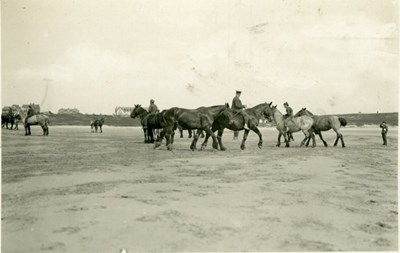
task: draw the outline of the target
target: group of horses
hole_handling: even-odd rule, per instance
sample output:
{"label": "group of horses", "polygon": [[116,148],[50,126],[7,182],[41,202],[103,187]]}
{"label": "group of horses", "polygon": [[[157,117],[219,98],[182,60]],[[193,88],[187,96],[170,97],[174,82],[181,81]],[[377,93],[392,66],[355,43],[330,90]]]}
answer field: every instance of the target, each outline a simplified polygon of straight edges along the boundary
{"label": "group of horses", "polygon": [[[317,133],[326,147],[327,145],[320,132],[332,129],[336,132],[337,138],[333,145],[336,146],[340,138],[342,147],[345,147],[343,136],[340,131],[340,126],[346,126],[347,123],[345,119],[340,117],[327,115],[321,116],[314,115],[305,108],[301,110],[292,117],[286,117],[271,103],[264,102],[251,108],[244,109],[249,117],[247,128],[245,128],[245,121],[242,113],[233,113],[228,104],[205,107],[200,107],[196,109],[188,109],[175,107],[153,114],[151,114],[139,104],[136,104],[130,115],[133,118],[139,117],[143,128],[146,143],[151,143],[155,142],[155,148],[159,147],[165,137],[168,151],[173,149],[174,133],[177,128],[181,129],[196,130],[190,148],[195,151],[199,135],[205,132],[206,134],[204,141],[201,146],[202,151],[206,148],[208,140],[211,136],[213,142],[212,146],[214,150],[227,150],[222,142],[222,136],[225,129],[236,131],[245,130],[240,147],[243,151],[250,129],[259,136],[258,146],[261,150],[263,144],[262,135],[258,127],[261,118],[263,117],[270,121],[274,121],[278,134],[278,142],[276,146],[280,146],[282,135],[284,138],[286,147],[290,146],[291,133],[302,131],[305,136],[300,145],[308,146],[311,139],[313,142],[312,147],[316,147],[315,136]],[[154,138],[154,129],[161,130],[155,141]]]}
{"label": "group of horses", "polygon": [[[31,135],[31,126],[34,125],[39,125],[41,126],[43,131],[43,135],[45,136],[49,135],[49,125],[50,121],[48,116],[44,114],[37,114],[32,116],[28,118],[26,122],[25,121],[25,117],[22,116],[18,113],[10,114],[12,113],[2,113],[1,124],[2,122],[2,128],[6,127],[8,129],[12,130],[15,124],[15,130],[19,130],[18,129],[19,122],[22,122],[25,128],[25,135]],[[10,127],[8,127],[8,124],[10,124]]]}
{"label": "group of horses", "polygon": [[97,133],[99,128],[101,134],[103,131],[102,132],[102,127],[104,123],[104,118],[99,118],[101,119],[96,118],[98,119],[94,119],[90,122],[91,130],[92,133],[96,132]]}

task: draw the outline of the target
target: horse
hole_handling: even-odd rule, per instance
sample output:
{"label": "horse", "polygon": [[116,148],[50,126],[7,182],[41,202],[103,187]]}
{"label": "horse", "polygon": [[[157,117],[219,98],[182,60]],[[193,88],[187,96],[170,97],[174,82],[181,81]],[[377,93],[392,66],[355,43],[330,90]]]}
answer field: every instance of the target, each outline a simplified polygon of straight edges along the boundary
{"label": "horse", "polygon": [[[14,121],[15,123],[14,119],[14,115],[7,113],[2,113],[1,118],[1,120],[2,128],[6,127],[6,128],[11,130],[13,129]],[[10,122],[11,126],[9,129],[8,125]]]}
{"label": "horse", "polygon": [[104,132],[102,131],[102,127],[104,123],[104,119],[103,117],[99,119],[95,119],[90,122],[91,127],[91,131],[93,134],[95,130],[96,134],[98,132],[98,128],[100,129],[100,133]]}
{"label": "horse", "polygon": [[[171,135],[178,125],[186,129],[197,129],[197,131],[194,135],[193,140],[190,146],[191,151],[196,149],[196,144],[200,134],[204,130],[208,134],[212,136],[213,140],[213,146],[214,150],[218,150],[218,142],[215,134],[211,131],[212,125],[215,119],[220,115],[224,113],[230,113],[230,108],[228,102],[223,105],[219,105],[207,107],[200,107],[196,109],[187,109],[175,107],[166,110],[165,114],[163,118],[166,125],[162,132],[164,136],[165,134],[167,149],[172,151]],[[157,147],[161,145],[161,141],[157,141],[155,145]]]}
{"label": "horse", "polygon": [[[325,147],[326,147],[328,146],[327,142],[323,139],[321,132],[322,131],[327,131],[331,129],[332,129],[336,132],[337,137],[334,143],[334,146],[337,146],[338,141],[340,138],[342,145],[343,149],[345,146],[343,136],[340,131],[340,127],[343,126],[343,127],[347,125],[347,120],[341,117],[326,115],[320,115],[322,116],[315,115],[310,112],[305,108],[303,108],[294,116],[301,116],[305,115],[313,118],[314,120],[313,129],[315,134],[318,134]],[[308,140],[306,145],[309,145],[308,144],[310,140]]]}
{"label": "horse", "polygon": [[286,147],[289,147],[289,139],[286,132],[290,132],[292,133],[300,131],[304,133],[305,137],[301,143],[302,147],[307,139],[312,138],[313,142],[313,147],[315,147],[315,138],[312,127],[314,123],[313,117],[305,116],[298,116],[290,117],[285,119],[283,114],[278,110],[276,105],[268,108],[269,112],[268,113],[273,119],[276,124],[276,128],[279,132],[278,137],[278,142],[276,146],[279,147],[281,142],[280,141],[282,135],[283,135],[286,143]]}
{"label": "horse", "polygon": [[48,116],[43,114],[37,114],[28,118],[27,120],[23,119],[23,121],[25,128],[25,135],[31,135],[31,131],[30,126],[33,125],[39,125],[42,127],[44,136],[48,136],[49,134],[49,127],[50,121]]}
{"label": "horse", "polygon": [[157,131],[157,139],[161,138],[160,137],[160,134],[158,130],[163,128],[163,116],[165,112],[165,110],[159,113],[153,114],[151,114],[139,104],[135,105],[130,115],[131,119],[132,118],[140,117],[141,123],[144,133],[144,142],[147,143],[154,143],[154,133],[156,129]]}
{"label": "horse", "polygon": [[[235,131],[245,130],[240,148],[243,150],[245,149],[245,143],[250,130],[256,133],[259,137],[258,146],[261,150],[263,141],[262,140],[262,135],[258,128],[259,122],[262,116],[269,118],[269,116],[267,113],[272,103],[269,104],[265,102],[250,108],[244,110],[249,115],[249,119],[248,124],[249,129],[244,129],[245,122],[243,117],[241,114],[237,113],[233,115],[231,120],[226,120],[226,115],[222,115],[215,120],[212,126],[212,132],[218,131],[217,137],[219,145],[221,150],[227,150],[222,143],[222,136],[225,128]],[[207,146],[207,142],[210,135],[207,133],[206,137],[202,145],[202,150]]]}

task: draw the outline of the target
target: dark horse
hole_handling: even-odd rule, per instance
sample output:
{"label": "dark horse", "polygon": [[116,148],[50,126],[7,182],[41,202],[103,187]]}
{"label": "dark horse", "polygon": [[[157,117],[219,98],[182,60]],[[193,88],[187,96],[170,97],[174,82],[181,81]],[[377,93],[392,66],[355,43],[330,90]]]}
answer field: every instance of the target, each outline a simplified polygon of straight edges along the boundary
{"label": "dark horse", "polygon": [[[248,125],[249,129],[244,129],[244,119],[242,115],[238,113],[233,116],[232,120],[226,120],[225,115],[222,115],[215,120],[212,126],[212,132],[218,131],[217,137],[221,150],[227,150],[222,143],[222,136],[225,128],[235,131],[245,130],[240,148],[243,150],[245,149],[245,143],[250,129],[256,133],[259,137],[258,146],[261,150],[263,141],[262,140],[262,135],[258,128],[258,125],[261,118],[263,116],[269,119],[269,115],[267,114],[268,110],[272,103],[268,104],[266,102],[247,109],[245,111],[249,116],[249,120]],[[207,142],[210,135],[207,133],[206,137],[202,145],[202,150],[207,146]]]}
{"label": "dark horse", "polygon": [[25,135],[31,135],[31,131],[30,126],[33,125],[39,125],[42,127],[43,131],[43,135],[47,136],[48,134],[49,136],[49,128],[48,126],[50,122],[49,119],[49,117],[43,114],[38,114],[30,117],[25,121],[23,122],[25,127]]}
{"label": "dark horse", "polygon": [[[213,147],[216,151],[218,148],[218,144],[217,139],[215,135],[211,130],[212,125],[215,119],[222,114],[230,114],[229,104],[227,103],[224,105],[219,105],[208,107],[202,107],[195,109],[186,109],[174,107],[166,111],[164,115],[163,119],[166,125],[162,132],[163,136],[165,133],[166,143],[168,150],[172,150],[172,143],[170,139],[171,135],[178,125],[186,129],[198,129],[194,136],[190,149],[195,151],[196,147],[197,141],[202,130],[213,137]],[[156,141],[156,147],[160,146],[162,142]]]}
{"label": "dark horse", "polygon": [[[2,128],[6,127],[6,128],[11,130],[13,129],[14,121],[15,120],[14,115],[7,113],[2,113],[1,118],[1,120]],[[11,126],[9,129],[8,124],[12,125]]]}
{"label": "dark horse", "polygon": [[[303,116],[305,115],[313,118],[314,120],[313,129],[316,135],[317,133],[326,148],[328,145],[322,136],[321,131],[327,131],[331,129],[333,129],[335,132],[337,136],[335,143],[334,141],[334,146],[337,146],[338,141],[340,138],[342,145],[343,149],[345,146],[343,136],[340,131],[340,127],[343,126],[343,127],[347,125],[347,121],[344,118],[336,116],[324,115],[320,116],[314,115],[305,108],[303,108],[294,116]],[[310,140],[309,138],[306,145],[308,146]]]}
{"label": "dark horse", "polygon": [[102,127],[104,123],[104,118],[99,118],[101,119],[96,119],[92,120],[90,124],[91,124],[91,132],[93,133],[95,129],[96,134],[98,132],[98,128],[100,129],[100,133],[104,132],[102,131]]}
{"label": "dark horse", "polygon": [[[154,134],[155,130],[158,130],[163,128],[164,127],[163,116],[165,114],[165,110],[159,113],[153,114],[151,114],[145,109],[138,104],[137,106],[136,104],[130,115],[131,118],[135,118],[138,117],[140,118],[144,133],[145,143],[154,143]],[[159,138],[158,135],[157,138]]]}

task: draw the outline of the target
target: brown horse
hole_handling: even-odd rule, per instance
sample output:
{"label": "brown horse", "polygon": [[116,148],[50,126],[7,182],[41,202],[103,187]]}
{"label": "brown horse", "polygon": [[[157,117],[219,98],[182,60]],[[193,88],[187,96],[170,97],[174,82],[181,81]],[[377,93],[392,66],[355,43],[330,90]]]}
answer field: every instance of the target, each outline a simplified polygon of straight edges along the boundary
{"label": "brown horse", "polygon": [[[218,142],[215,135],[211,130],[212,125],[215,119],[221,114],[230,112],[229,104],[227,103],[223,105],[219,105],[208,107],[202,107],[195,109],[186,109],[182,108],[174,107],[170,109],[166,110],[163,119],[166,125],[162,132],[166,139],[166,143],[168,150],[172,150],[171,136],[172,132],[176,129],[178,125],[185,129],[197,129],[197,131],[194,135],[192,143],[190,147],[191,150],[195,150],[198,139],[202,131],[204,131],[208,134],[212,136],[213,140],[213,147],[216,151],[218,148]],[[157,147],[161,145],[161,141],[157,141],[155,145]]]}
{"label": "brown horse", "polygon": [[[245,149],[245,143],[250,130],[256,133],[259,137],[258,146],[261,150],[263,141],[262,140],[262,135],[258,128],[259,122],[262,116],[269,118],[268,111],[272,103],[263,103],[250,108],[244,110],[249,115],[249,119],[248,124],[249,129],[245,129],[244,126],[245,122],[242,114],[238,113],[232,116],[232,120],[227,120],[226,115],[222,115],[215,120],[212,128],[212,132],[218,131],[217,137],[221,150],[227,150],[222,143],[222,136],[225,128],[235,131],[245,130],[240,148],[243,150]],[[207,133],[206,137],[202,145],[202,150],[207,146],[207,142],[210,135]]]}
{"label": "brown horse", "polygon": [[[144,134],[144,142],[147,143],[154,143],[154,137],[156,130],[162,129],[164,127],[163,122],[163,116],[165,112],[165,110],[159,113],[153,114],[151,114],[145,109],[138,104],[137,106],[136,104],[130,115],[131,118],[134,118],[139,117],[140,119]],[[161,138],[158,135],[157,138]]]}
{"label": "brown horse", "polygon": [[274,122],[275,120],[277,130],[279,131],[278,138],[278,142],[276,146],[280,147],[280,140],[282,135],[283,135],[286,143],[286,147],[289,147],[289,140],[287,134],[289,132],[293,133],[296,132],[301,131],[304,133],[305,137],[301,143],[301,146],[303,146],[308,138],[313,138],[313,147],[315,147],[315,138],[312,127],[314,123],[314,121],[311,117],[307,116],[298,116],[290,117],[285,119],[283,114],[276,108],[278,106],[269,107],[268,114],[273,117]]}
{"label": "brown horse", "polygon": [[[337,136],[335,143],[334,141],[334,146],[337,146],[338,141],[340,138],[342,145],[343,149],[345,146],[343,136],[340,131],[340,127],[343,126],[343,127],[347,125],[347,121],[344,118],[336,116],[325,115],[319,116],[315,115],[310,112],[305,108],[303,108],[294,116],[301,116],[305,115],[313,118],[314,120],[313,129],[316,134],[318,134],[325,147],[329,146],[328,145],[322,136],[321,131],[327,131],[331,129],[333,129],[335,132]],[[310,140],[308,140],[306,145],[309,145],[308,144]]]}

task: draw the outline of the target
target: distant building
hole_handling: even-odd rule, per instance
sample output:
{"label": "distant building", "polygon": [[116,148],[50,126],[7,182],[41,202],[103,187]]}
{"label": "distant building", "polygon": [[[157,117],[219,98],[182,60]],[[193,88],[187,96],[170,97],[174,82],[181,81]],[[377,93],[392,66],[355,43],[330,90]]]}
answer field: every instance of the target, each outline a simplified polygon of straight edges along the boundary
{"label": "distant building", "polygon": [[130,116],[131,111],[135,108],[133,107],[116,107],[115,110],[115,115],[128,117],[129,116]]}
{"label": "distant building", "polygon": [[74,108],[73,109],[67,108],[62,108],[58,110],[58,114],[78,114],[80,113],[78,109]]}
{"label": "distant building", "polygon": [[[7,113],[9,112],[9,108],[11,107],[13,113],[16,114],[26,114],[29,108],[29,105],[27,104],[22,105],[22,107],[16,104],[10,106],[6,106],[2,108],[2,113]],[[29,104],[33,107],[35,113],[40,113],[40,105],[38,105],[33,103]]]}

